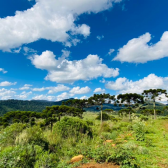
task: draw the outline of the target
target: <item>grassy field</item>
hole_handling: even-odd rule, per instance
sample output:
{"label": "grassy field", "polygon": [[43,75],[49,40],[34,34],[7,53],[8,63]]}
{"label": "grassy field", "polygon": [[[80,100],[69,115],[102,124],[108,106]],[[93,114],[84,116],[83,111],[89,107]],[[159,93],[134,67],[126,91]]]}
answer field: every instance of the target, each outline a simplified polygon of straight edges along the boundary
{"label": "grassy field", "polygon": [[[65,168],[78,167],[83,164],[91,162],[104,163],[112,163],[118,165],[122,168],[153,168],[168,167],[168,119],[161,117],[154,120],[150,117],[147,121],[143,121],[134,115],[132,117],[132,121],[130,122],[127,117],[119,119],[118,116],[114,116],[119,120],[114,120],[114,117],[110,120],[104,121],[102,125],[99,120],[96,120],[98,113],[85,112],[82,119],[74,117],[63,117],[60,122],[55,123],[51,132],[50,127],[44,128],[40,127],[40,121],[37,120],[35,125],[31,127],[29,124],[16,123],[0,130],[0,168],[6,168],[10,167],[17,168],[33,168],[31,167],[40,168],[51,168],[49,167]],[[71,158],[79,155],[83,155],[83,159],[79,162],[71,163]]]}

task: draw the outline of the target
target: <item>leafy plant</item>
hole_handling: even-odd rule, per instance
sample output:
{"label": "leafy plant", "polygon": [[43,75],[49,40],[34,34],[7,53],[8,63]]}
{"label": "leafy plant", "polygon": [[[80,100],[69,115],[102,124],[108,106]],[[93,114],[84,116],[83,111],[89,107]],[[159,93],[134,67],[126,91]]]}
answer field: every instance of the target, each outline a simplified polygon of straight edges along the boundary
{"label": "leafy plant", "polygon": [[61,135],[62,138],[66,138],[74,136],[79,136],[81,134],[88,134],[88,136],[92,137],[92,131],[91,127],[87,125],[86,121],[82,120],[83,119],[68,117],[63,118],[60,122],[57,122],[53,129],[54,134],[58,134]]}
{"label": "leafy plant", "polygon": [[[112,119],[111,118],[111,116],[109,116],[106,112],[102,112],[102,120],[104,121]],[[96,118],[97,120],[101,120],[101,113],[99,113],[99,114]]]}
{"label": "leafy plant", "polygon": [[42,148],[38,146],[30,145],[21,146],[19,145],[20,146],[10,147],[9,147],[4,150],[0,153],[0,167],[3,168],[9,168],[7,167],[14,168],[30,168],[34,167],[34,165],[39,156],[42,152]]}

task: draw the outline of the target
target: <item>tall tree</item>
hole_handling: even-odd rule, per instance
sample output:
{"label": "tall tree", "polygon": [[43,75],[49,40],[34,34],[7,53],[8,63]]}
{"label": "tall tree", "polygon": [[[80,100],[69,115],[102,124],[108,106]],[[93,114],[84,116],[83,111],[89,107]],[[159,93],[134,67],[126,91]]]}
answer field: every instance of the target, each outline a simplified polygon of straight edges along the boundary
{"label": "tall tree", "polygon": [[84,100],[78,99],[70,99],[65,102],[63,102],[62,106],[63,104],[66,105],[76,108],[80,109],[84,111],[84,109],[87,105],[87,100],[83,99]]}
{"label": "tall tree", "polygon": [[161,98],[162,100],[161,95],[165,95],[167,98],[167,94],[166,90],[158,89],[151,89],[147,90],[144,90],[142,94],[143,95],[147,98],[146,99],[153,101],[154,113],[154,119],[156,119],[156,99],[161,100]]}
{"label": "tall tree", "polygon": [[125,115],[126,117],[128,113],[129,114],[135,113],[135,111],[131,108],[125,108],[123,109],[122,109],[118,111],[118,115],[123,117],[125,113]]}
{"label": "tall tree", "polygon": [[134,93],[128,93],[124,94],[120,94],[117,96],[118,102],[125,104],[125,106],[128,106],[129,120],[131,120],[131,113],[132,109],[131,106],[136,104],[137,103],[144,103],[144,97],[138,94]]}
{"label": "tall tree", "polygon": [[100,107],[101,111],[101,124],[102,122],[102,115],[103,105],[107,99],[108,103],[112,103],[110,102],[115,100],[115,96],[111,96],[110,94],[104,94],[106,93],[103,94],[95,94],[91,97],[88,99],[88,104],[92,105],[96,105]]}

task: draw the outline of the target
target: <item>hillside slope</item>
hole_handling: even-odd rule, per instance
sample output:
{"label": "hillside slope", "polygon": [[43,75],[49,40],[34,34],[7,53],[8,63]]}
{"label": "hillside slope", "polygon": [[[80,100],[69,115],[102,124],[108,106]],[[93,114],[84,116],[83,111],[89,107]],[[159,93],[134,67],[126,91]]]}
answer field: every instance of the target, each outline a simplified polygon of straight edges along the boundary
{"label": "hillside slope", "polygon": [[[30,111],[41,112],[47,107],[45,106],[61,105],[62,103],[62,101],[66,101],[69,99],[67,99],[60,101],[56,102],[52,101],[38,100],[30,100],[32,101],[24,100],[15,100],[11,99],[13,100],[0,100],[0,116],[1,116],[7,112],[12,111],[19,111],[17,110],[24,111]],[[103,110],[106,109],[113,109],[114,111],[118,111],[123,108],[125,108],[125,106],[119,107],[112,104],[104,104],[103,106]],[[97,112],[101,111],[95,108],[99,106],[91,106],[93,107],[85,108],[86,111]],[[149,102],[143,105],[143,106],[147,107],[145,108],[153,109],[153,103],[151,102]],[[156,104],[156,108],[162,110],[165,105],[157,102]]]}

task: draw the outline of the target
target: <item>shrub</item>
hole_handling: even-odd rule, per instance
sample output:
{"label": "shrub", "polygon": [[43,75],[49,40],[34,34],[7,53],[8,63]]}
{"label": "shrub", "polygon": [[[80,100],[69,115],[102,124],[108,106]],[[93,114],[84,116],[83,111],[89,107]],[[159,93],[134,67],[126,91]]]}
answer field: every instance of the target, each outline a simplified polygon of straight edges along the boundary
{"label": "shrub", "polygon": [[26,126],[25,124],[19,123],[15,123],[5,128],[0,135],[0,145],[1,147],[10,145],[14,145],[15,144],[16,136],[19,135],[20,131],[21,133],[22,131]]}
{"label": "shrub", "polygon": [[140,168],[138,161],[138,160],[135,155],[135,152],[131,149],[125,148],[121,146],[120,146],[116,148],[114,148],[114,153],[111,154],[113,155],[110,155],[107,159],[108,162],[113,162],[117,164],[122,166],[124,168],[124,167],[127,168]]}
{"label": "shrub", "polygon": [[58,159],[54,154],[49,154],[48,152],[44,152],[40,154],[38,159],[35,164],[34,168],[53,168],[57,167],[57,164],[59,160]]}
{"label": "shrub", "polygon": [[133,129],[136,135],[136,140],[139,141],[144,141],[145,139],[145,124],[142,122],[138,122],[133,125]]}
{"label": "shrub", "polygon": [[88,126],[88,125],[84,120],[77,118],[68,117],[64,117],[61,121],[56,123],[53,128],[53,133],[58,134],[63,138],[74,137],[74,136],[77,137],[81,134],[88,134],[91,138],[92,136],[92,130],[90,126]]}
{"label": "shrub", "polygon": [[[102,120],[104,121],[112,119],[111,118],[111,116],[109,116],[106,112],[102,112]],[[97,120],[101,120],[101,113],[99,113],[99,114],[96,118]]]}
{"label": "shrub", "polygon": [[111,130],[112,130],[110,126],[107,122],[103,122],[101,126],[101,131],[104,132],[111,132]]}
{"label": "shrub", "polygon": [[117,137],[119,133],[116,131],[111,132],[113,133],[106,132],[102,132],[101,134],[101,138],[105,140],[115,140]]}
{"label": "shrub", "polygon": [[17,137],[16,142],[19,144],[23,144],[23,145],[27,144],[31,144],[38,145],[44,147],[44,149],[48,150],[48,142],[46,142],[43,136],[43,132],[41,128],[38,126],[35,126],[28,128],[25,130]]}
{"label": "shrub", "polygon": [[141,121],[147,121],[149,118],[147,116],[141,115],[140,118]]}
{"label": "shrub", "polygon": [[42,148],[38,146],[28,145],[24,146],[9,147],[4,150],[0,153],[0,167],[3,168],[9,168],[7,167],[14,168],[30,168],[34,167],[35,162],[38,157],[42,152]]}

